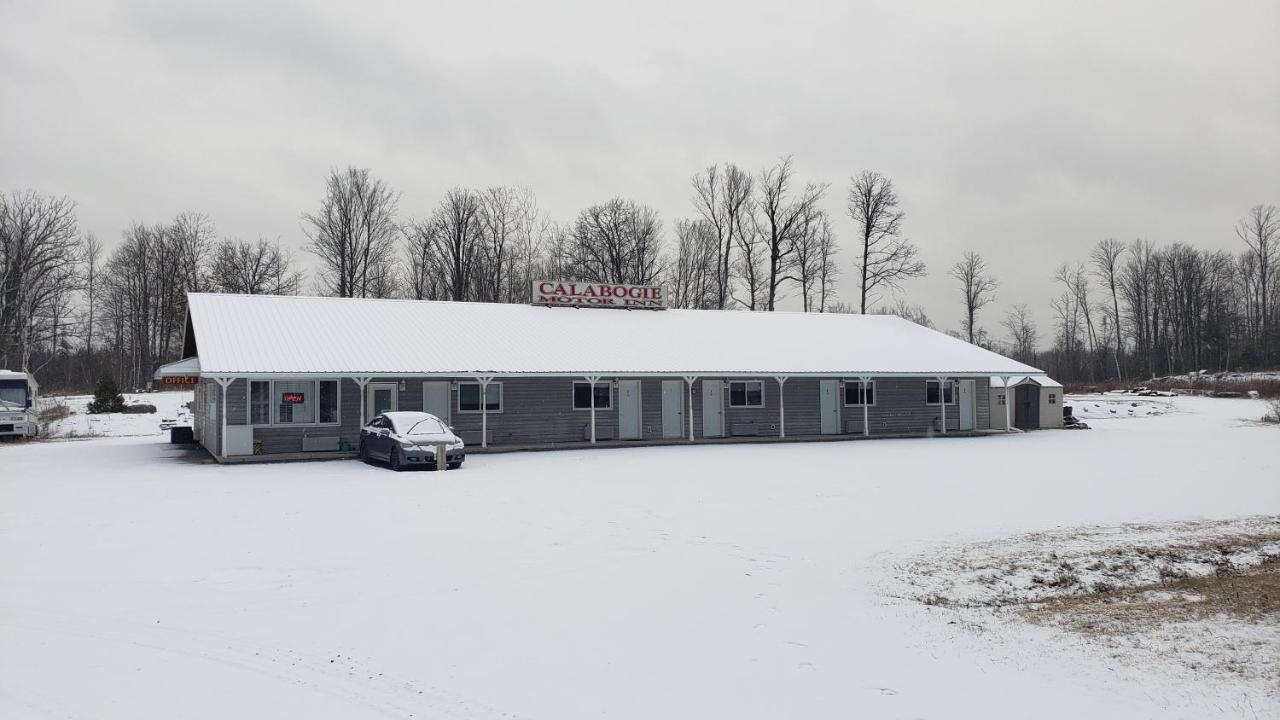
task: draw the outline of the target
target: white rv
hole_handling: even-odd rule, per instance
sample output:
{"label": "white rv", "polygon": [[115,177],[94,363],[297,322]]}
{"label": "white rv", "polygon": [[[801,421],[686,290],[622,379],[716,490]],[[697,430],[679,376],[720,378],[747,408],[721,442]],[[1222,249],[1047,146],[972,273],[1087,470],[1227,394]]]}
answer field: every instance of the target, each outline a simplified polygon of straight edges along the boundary
{"label": "white rv", "polygon": [[33,376],[28,373],[5,370],[0,370],[0,439],[14,437],[35,437],[39,430],[37,405],[38,395],[38,385]]}

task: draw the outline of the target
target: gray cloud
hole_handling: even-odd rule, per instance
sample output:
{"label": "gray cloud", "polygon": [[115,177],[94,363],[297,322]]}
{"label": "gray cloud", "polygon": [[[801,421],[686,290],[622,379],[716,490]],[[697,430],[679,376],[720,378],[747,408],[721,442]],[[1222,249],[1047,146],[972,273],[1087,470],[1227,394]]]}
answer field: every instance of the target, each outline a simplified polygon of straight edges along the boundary
{"label": "gray cloud", "polygon": [[658,207],[667,221],[692,213],[688,177],[702,166],[728,159],[755,168],[793,152],[803,178],[832,182],[828,204],[846,238],[853,230],[841,211],[848,175],[872,167],[895,178],[908,213],[907,230],[922,248],[932,274],[907,286],[910,301],[924,304],[945,328],[958,325],[958,296],[945,272],[965,248],[984,252],[1002,282],[999,305],[983,321],[992,330],[1007,303],[1029,302],[1048,323],[1049,276],[1058,263],[1083,259],[1089,246],[1104,236],[1236,248],[1230,225],[1252,203],[1280,201],[1280,48],[1266,30],[1280,26],[1276,3],[978,3],[557,3],[353,4],[120,2],[112,3],[0,3],[0,23],[9,29],[0,50],[0,186],[66,194],[80,202],[82,225],[111,241],[130,220],[157,221],[189,208],[210,213],[224,235],[281,237],[286,244],[301,246],[297,216],[317,203],[327,168],[351,163],[370,167],[403,192],[403,211],[421,216],[452,185],[521,184],[534,188],[546,210],[565,221],[584,205],[621,193]]}

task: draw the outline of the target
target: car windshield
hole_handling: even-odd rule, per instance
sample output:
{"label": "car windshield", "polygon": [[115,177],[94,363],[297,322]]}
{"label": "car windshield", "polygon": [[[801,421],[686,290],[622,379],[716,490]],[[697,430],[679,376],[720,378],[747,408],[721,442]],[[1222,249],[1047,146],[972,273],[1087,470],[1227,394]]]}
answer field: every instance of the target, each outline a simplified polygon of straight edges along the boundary
{"label": "car windshield", "polygon": [[409,419],[397,424],[404,428],[401,432],[406,435],[411,434],[442,434],[446,432],[445,428],[436,418],[428,416],[414,420],[415,419]]}
{"label": "car windshield", "polygon": [[25,410],[28,398],[28,390],[26,380],[0,380],[0,409],[7,410]]}

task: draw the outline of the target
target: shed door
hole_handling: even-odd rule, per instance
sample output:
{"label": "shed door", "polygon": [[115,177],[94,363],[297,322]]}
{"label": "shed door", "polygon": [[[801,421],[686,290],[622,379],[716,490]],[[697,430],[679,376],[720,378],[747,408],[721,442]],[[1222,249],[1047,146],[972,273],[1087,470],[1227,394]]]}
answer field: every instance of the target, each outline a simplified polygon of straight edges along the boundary
{"label": "shed door", "polygon": [[821,434],[836,434],[840,433],[839,396],[838,380],[820,380],[820,400]]}
{"label": "shed door", "polygon": [[1037,429],[1039,425],[1039,405],[1040,387],[1032,383],[1026,383],[1015,387],[1013,395],[1015,399],[1015,427],[1025,430]]}
{"label": "shed door", "polygon": [[623,380],[618,382],[619,421],[619,438],[625,440],[637,440],[642,438],[641,427],[641,384],[639,380]]}
{"label": "shed door", "polygon": [[433,415],[442,420],[446,425],[450,424],[450,383],[446,381],[431,381],[423,383],[424,411]]}
{"label": "shed door", "polygon": [[721,380],[705,380],[701,381],[702,393],[703,437],[720,437],[724,435],[723,420],[723,407],[722,394],[723,388]]}
{"label": "shed door", "polygon": [[975,381],[971,379],[963,379],[958,382],[959,398],[959,430],[975,430],[975,414],[976,410],[975,399]]}
{"label": "shed door", "polygon": [[674,439],[684,437],[684,382],[680,380],[663,380],[662,385],[662,428],[663,438]]}

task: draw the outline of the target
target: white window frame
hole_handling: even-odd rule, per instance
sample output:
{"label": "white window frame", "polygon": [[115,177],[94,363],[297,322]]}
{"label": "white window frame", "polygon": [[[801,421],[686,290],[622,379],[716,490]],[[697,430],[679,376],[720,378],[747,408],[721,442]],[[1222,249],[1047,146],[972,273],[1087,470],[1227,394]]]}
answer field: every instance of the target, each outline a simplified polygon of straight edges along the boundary
{"label": "white window frame", "polygon": [[1057,404],[1057,392],[1049,392],[1048,395],[1048,404]]}
{"label": "white window frame", "polygon": [[876,407],[878,403],[878,392],[876,380],[872,379],[866,383],[871,390],[873,398],[872,403],[847,403],[847,385],[861,385],[863,381],[857,380],[845,380],[841,388],[843,407]]}
{"label": "white window frame", "polygon": [[[928,399],[928,385],[940,382],[936,379],[926,380],[925,389],[925,403],[929,406],[941,406],[945,400],[945,388],[942,388],[940,393],[939,402],[930,402]],[[952,392],[952,401],[944,404],[950,406],[958,406],[958,380],[947,380],[946,383],[951,386]]]}
{"label": "white window frame", "polygon": [[997,393],[998,401],[998,405],[1003,407],[1006,403],[1006,393]]}
{"label": "white window frame", "polygon": [[[765,393],[765,384],[763,380],[751,379],[735,379],[727,381],[728,387],[726,391],[728,407],[731,409],[758,409],[765,408],[766,404]],[[733,393],[732,386],[735,384],[750,384],[755,383],[760,384],[760,403],[756,405],[749,404],[735,405],[732,399]],[[744,389],[744,398],[749,394]]]}
{"label": "white window frame", "polygon": [[[246,378],[245,424],[254,428],[339,427],[342,423],[342,380],[338,378],[278,378],[282,382],[300,383],[307,382],[313,383],[312,394],[316,398],[315,413],[316,421],[308,423],[275,423],[276,412],[275,405],[277,379]],[[252,424],[252,386],[253,382],[266,382],[269,386],[268,423]],[[320,422],[319,382],[336,382],[336,412],[337,420],[333,422]]]}
{"label": "white window frame", "polygon": [[[459,381],[457,384],[457,412],[461,414],[481,414],[486,412],[484,409],[487,391],[478,381]],[[474,385],[481,387],[480,408],[473,410],[464,410],[461,406],[461,388],[465,385]],[[505,407],[503,385],[503,381],[492,381],[488,383],[488,387],[497,386],[498,398],[498,410],[487,410],[488,414],[500,414],[504,412]]]}
{"label": "white window frame", "polygon": [[[614,408],[613,404],[614,400],[613,383],[610,381],[602,380],[594,384],[597,387],[604,386],[608,388],[609,402],[608,406],[595,405],[595,410],[599,411],[603,410],[610,411]],[[576,389],[578,385],[591,385],[586,381],[573,381],[570,400],[571,408],[575,411],[583,411],[590,412],[592,408],[590,406],[584,407],[577,407],[576,402]]]}

